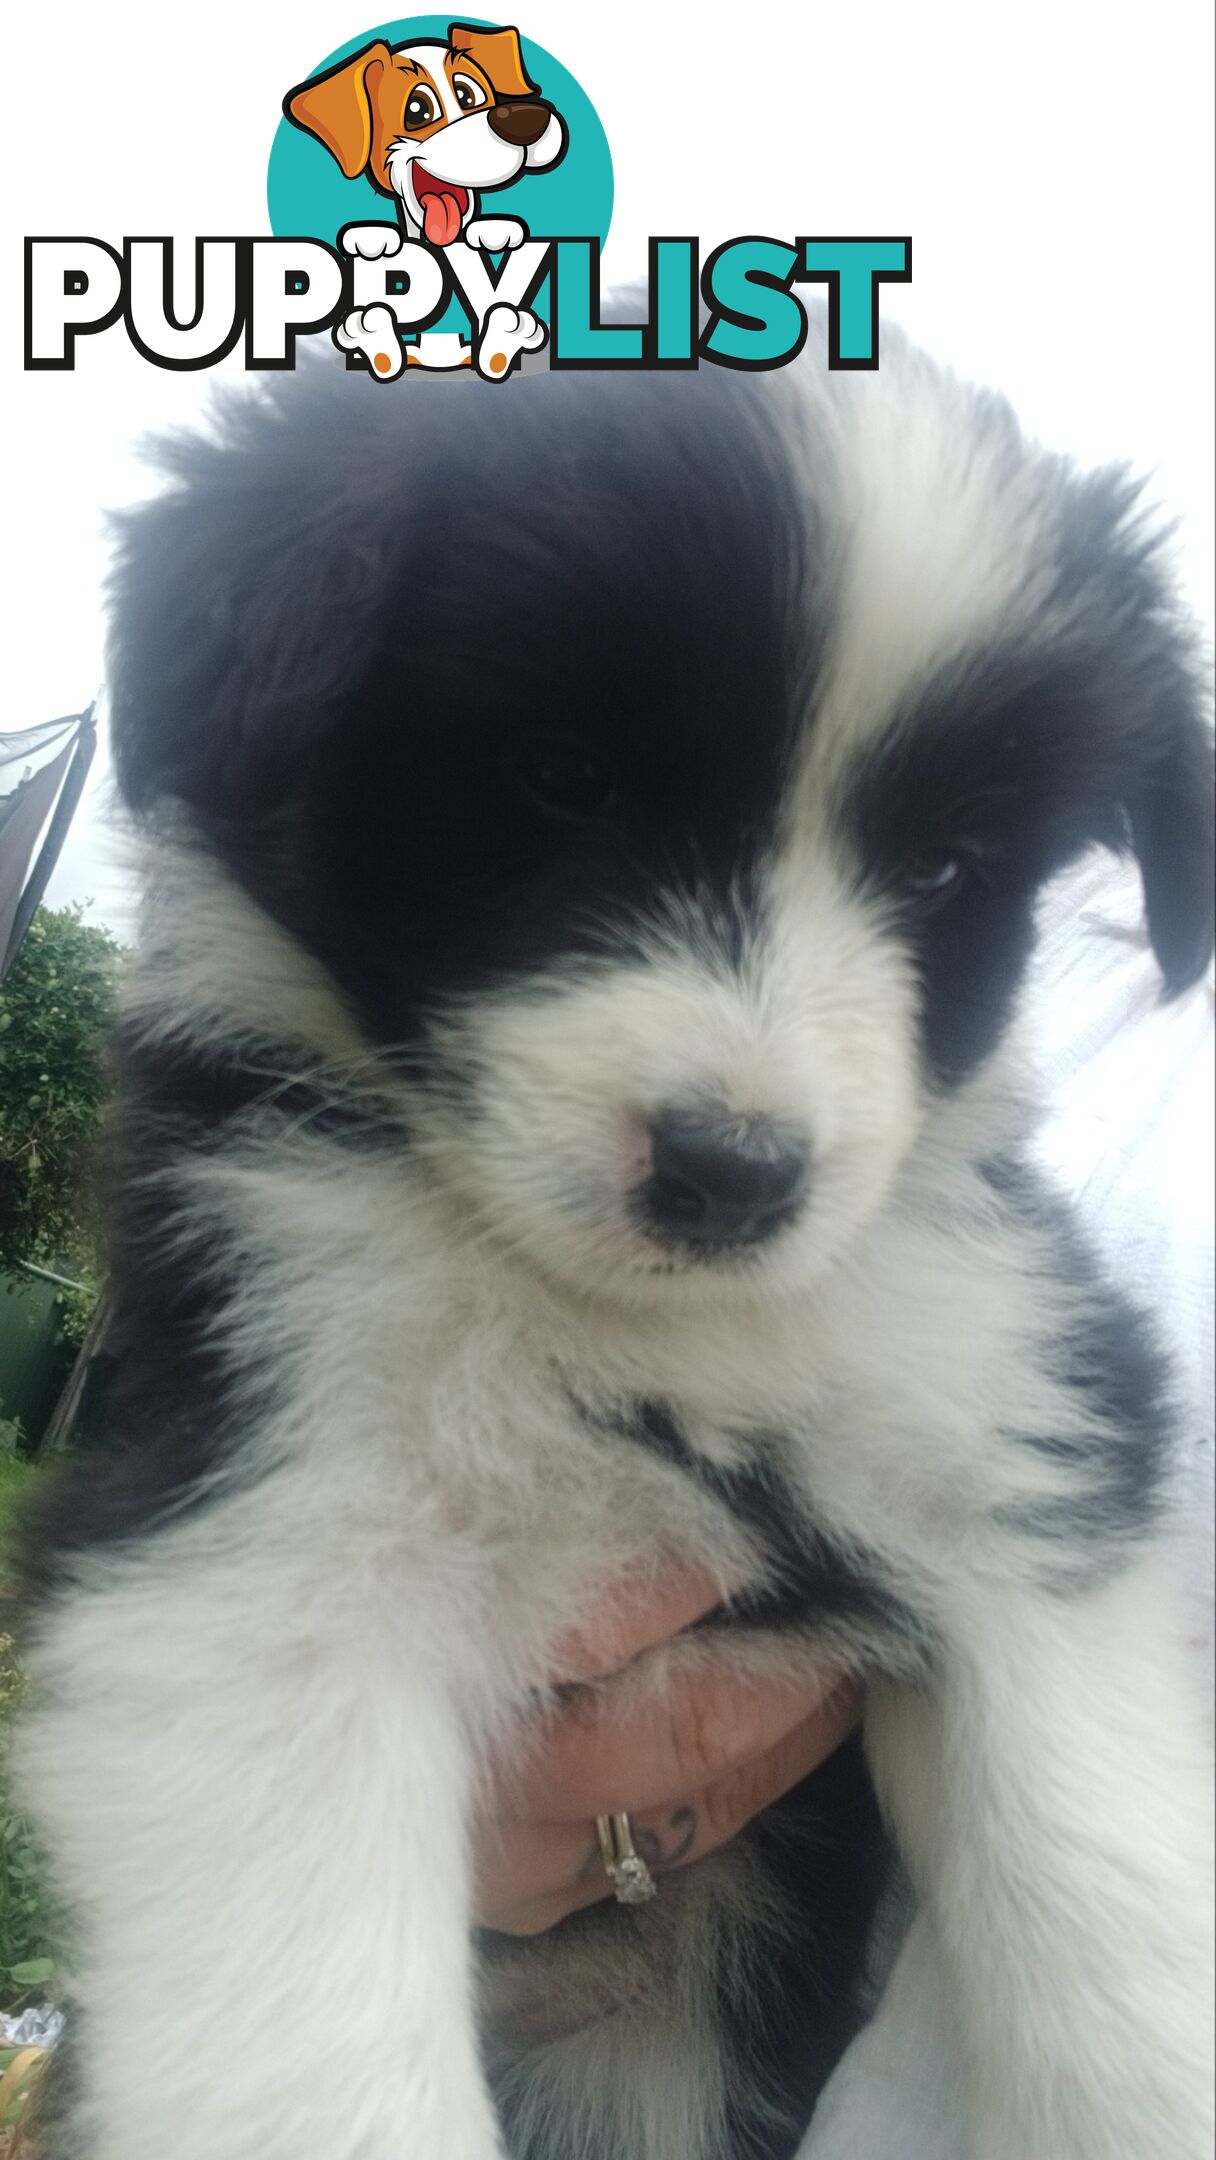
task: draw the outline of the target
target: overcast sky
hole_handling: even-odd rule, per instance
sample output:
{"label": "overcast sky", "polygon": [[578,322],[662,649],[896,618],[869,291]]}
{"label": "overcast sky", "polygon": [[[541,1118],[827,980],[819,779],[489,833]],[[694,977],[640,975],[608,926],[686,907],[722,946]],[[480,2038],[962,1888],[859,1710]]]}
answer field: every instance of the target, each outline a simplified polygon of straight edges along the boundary
{"label": "overcast sky", "polygon": [[[643,266],[648,233],[699,233],[706,247],[741,233],[912,233],[914,283],[885,291],[882,309],[960,370],[1005,388],[1033,432],[1089,463],[1123,457],[1153,475],[1155,495],[1183,520],[1182,569],[1194,605],[1211,625],[1213,574],[1212,12],[1207,0],[1160,0],[1150,11],[1081,0],[1025,0],[1008,10],[963,0],[833,0],[714,10],[614,0],[611,9],[535,0],[509,18],[574,72],[600,113],[613,151],[618,196],[605,273],[622,281]],[[214,0],[204,9],[56,7],[53,34],[30,13],[6,31],[14,167],[6,191],[14,235],[239,234],[266,231],[265,166],[283,94],[338,44],[380,23],[314,0],[271,10]],[[3,727],[32,725],[88,702],[103,674],[104,509],[139,499],[151,483],[133,448],[140,434],[196,415],[217,372],[180,376],[149,366],[116,331],[81,341],[75,373],[22,374],[10,359],[8,463],[16,479],[6,652],[13,694]],[[49,897],[93,897],[99,917],[126,928],[129,887],[106,833],[107,764],[100,757]],[[15,245],[4,254],[18,306]]]}

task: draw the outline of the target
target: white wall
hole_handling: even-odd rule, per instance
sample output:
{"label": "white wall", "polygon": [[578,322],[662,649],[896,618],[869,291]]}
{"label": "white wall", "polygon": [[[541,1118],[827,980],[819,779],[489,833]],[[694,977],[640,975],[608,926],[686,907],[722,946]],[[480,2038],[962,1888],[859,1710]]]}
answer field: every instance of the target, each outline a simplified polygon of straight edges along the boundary
{"label": "white wall", "polygon": [[[698,231],[707,245],[742,232],[912,233],[915,282],[884,291],[884,310],[957,367],[1007,389],[1033,431],[1089,462],[1120,456],[1155,474],[1157,495],[1184,519],[1184,573],[1196,607],[1212,620],[1212,22],[1207,0],[1159,0],[1150,11],[1087,0],[1027,0],[1000,10],[977,0],[791,0],[733,10],[614,0],[610,9],[532,0],[510,18],[575,72],[601,113],[616,160],[617,209],[605,267],[616,278],[638,269],[650,231]],[[378,20],[313,0],[275,9],[219,0],[197,9],[65,3],[6,30],[11,234],[253,233],[263,228],[265,163],[283,92],[334,46]],[[149,485],[130,445],[144,430],[190,419],[214,378],[154,370],[114,333],[81,341],[75,374],[10,375],[7,465],[15,469],[6,727],[31,724],[84,703],[102,672],[103,508],[136,499]],[[100,760],[50,897],[96,895],[99,914],[122,925],[126,881],[109,865],[99,814],[106,776]],[[17,306],[16,245],[3,254]],[[20,350],[15,321],[4,350]]]}

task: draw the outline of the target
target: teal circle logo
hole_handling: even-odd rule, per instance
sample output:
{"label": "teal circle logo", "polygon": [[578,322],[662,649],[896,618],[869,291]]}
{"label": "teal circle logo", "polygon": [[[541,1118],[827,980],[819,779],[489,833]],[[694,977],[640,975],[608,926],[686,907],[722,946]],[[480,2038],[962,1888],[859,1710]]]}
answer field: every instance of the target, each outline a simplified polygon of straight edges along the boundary
{"label": "teal circle logo", "polygon": [[[579,83],[546,48],[521,35],[519,44],[528,78],[561,119],[567,136],[564,154],[548,169],[523,170],[510,184],[477,189],[479,217],[521,219],[531,232],[543,237],[594,236],[606,241],[613,204],[613,167],[608,142],[595,108]],[[331,242],[348,224],[395,222],[398,217],[397,201],[375,188],[364,171],[349,179],[327,144],[284,117],[276,130],[269,159],[267,197],[271,230],[279,237],[306,235]],[[427,15],[373,24],[319,59],[306,80],[323,77],[378,40],[393,49],[427,40],[447,46],[453,27],[451,16]],[[437,328],[467,331],[468,319],[458,300],[453,300]],[[548,321],[549,282],[547,278],[530,305],[537,315]],[[463,19],[459,29],[496,31],[499,25]]]}

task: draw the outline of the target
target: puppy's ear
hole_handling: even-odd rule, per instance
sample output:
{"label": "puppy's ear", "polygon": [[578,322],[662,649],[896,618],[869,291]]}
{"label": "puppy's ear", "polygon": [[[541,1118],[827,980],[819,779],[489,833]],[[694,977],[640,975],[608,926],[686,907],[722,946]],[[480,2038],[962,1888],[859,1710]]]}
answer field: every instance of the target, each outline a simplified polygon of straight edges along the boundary
{"label": "puppy's ear", "polygon": [[1142,777],[1128,793],[1125,809],[1142,877],[1149,934],[1169,995],[1183,991],[1203,975],[1212,957],[1214,940],[1214,881],[1216,877],[1216,784],[1212,738],[1190,685],[1179,680],[1162,714],[1158,755],[1148,760]]}
{"label": "puppy's ear", "polygon": [[1213,742],[1206,677],[1195,632],[1180,601],[1166,549],[1170,534],[1144,499],[1143,485],[1123,467],[1112,467],[1087,476],[1070,487],[1060,521],[1059,599],[1078,639],[1073,696],[1056,710],[1064,789],[1074,784],[1091,801],[1091,837],[1134,848],[1141,872],[1148,932],[1169,994],[1179,993],[1201,977],[1213,953],[1216,804]]}
{"label": "puppy's ear", "polygon": [[367,666],[395,535],[382,509],[371,508],[400,454],[375,434],[380,414],[359,414],[367,395],[385,397],[369,382],[332,374],[332,362],[304,355],[298,369],[256,398],[220,395],[206,434],[168,438],[154,446],[158,462],[175,485],[112,521],[118,545],[112,579],[107,671],[113,752],[119,785],[128,805],[141,812],[168,798],[184,805],[207,824],[240,814],[252,822],[290,794],[335,703],[352,694]]}
{"label": "puppy's ear", "polygon": [[283,100],[283,112],[297,127],[317,138],[337,161],[346,179],[356,178],[365,171],[372,152],[374,127],[371,98],[381,70],[392,62],[390,48],[378,40],[339,65],[291,90]]}
{"label": "puppy's ear", "polygon": [[524,64],[519,36],[515,27],[487,30],[453,22],[449,27],[449,41],[454,53],[468,57],[483,71],[499,96],[509,99],[538,95],[538,86],[528,77]]}

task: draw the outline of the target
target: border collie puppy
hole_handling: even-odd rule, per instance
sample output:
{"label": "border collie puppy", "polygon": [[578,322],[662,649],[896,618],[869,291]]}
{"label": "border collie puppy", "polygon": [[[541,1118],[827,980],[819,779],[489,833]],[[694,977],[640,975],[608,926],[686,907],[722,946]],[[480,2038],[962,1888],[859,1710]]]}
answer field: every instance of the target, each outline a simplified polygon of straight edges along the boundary
{"label": "border collie puppy", "polygon": [[[1165,990],[1193,985],[1211,953],[1212,759],[1190,640],[1123,474],[1086,476],[1025,441],[1003,402],[963,387],[891,338],[879,374],[830,374],[821,339],[782,375],[535,374],[498,393],[384,388],[316,363],[225,409],[213,433],[167,446],[174,487],[126,523],[112,665],[120,785],[146,833],[146,913],[123,1038],[110,1439],[46,1503],[32,1545],[36,1703],[24,1741],[23,1784],[68,1921],[72,2040],[50,2100],[47,2160],[784,2160],[863,2011],[866,1943],[890,1835],[950,1974],[970,2073],[972,2160],[1210,2160],[1210,1767],[1161,1541],[1171,1446],[1170,1386],[1149,1333],[1024,1166],[1031,1103],[1011,1024],[1041,884],[1093,843],[1136,853]],[[604,1904],[534,1943],[475,1938],[467,1830],[487,1757],[535,1718],[559,1638],[622,1576],[652,1582],[677,1556],[715,1571],[722,1611],[640,1668],[639,1689],[710,1658],[759,1674],[834,1660],[868,1680],[864,1738],[713,1860],[665,1875],[647,1907]]]}

